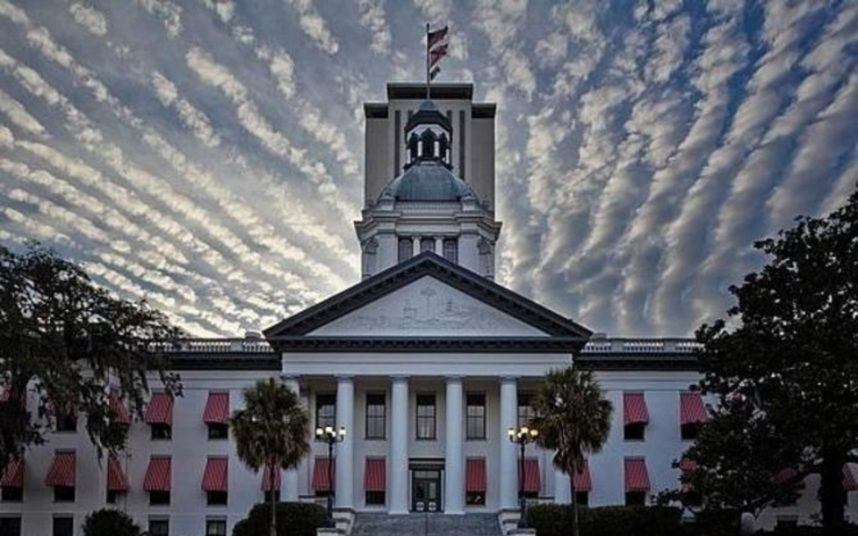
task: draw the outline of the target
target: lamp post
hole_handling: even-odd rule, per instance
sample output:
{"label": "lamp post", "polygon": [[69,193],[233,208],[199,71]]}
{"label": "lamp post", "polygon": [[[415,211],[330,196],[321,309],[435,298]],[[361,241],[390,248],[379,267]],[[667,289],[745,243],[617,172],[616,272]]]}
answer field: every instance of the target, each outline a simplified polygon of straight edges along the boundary
{"label": "lamp post", "polygon": [[327,498],[327,502],[326,523],[327,527],[332,528],[335,526],[333,518],[334,477],[333,472],[333,449],[335,444],[343,441],[346,435],[346,429],[342,425],[337,432],[332,426],[327,426],[323,428],[320,427],[315,430],[316,439],[326,442],[328,446],[328,482],[329,488]]}
{"label": "lamp post", "polygon": [[518,445],[520,449],[519,472],[519,488],[518,493],[520,505],[520,517],[518,525],[519,528],[527,528],[526,511],[526,501],[524,493],[525,451],[527,444],[535,442],[539,434],[537,429],[524,426],[517,429],[513,427],[508,429],[508,436],[510,441]]}

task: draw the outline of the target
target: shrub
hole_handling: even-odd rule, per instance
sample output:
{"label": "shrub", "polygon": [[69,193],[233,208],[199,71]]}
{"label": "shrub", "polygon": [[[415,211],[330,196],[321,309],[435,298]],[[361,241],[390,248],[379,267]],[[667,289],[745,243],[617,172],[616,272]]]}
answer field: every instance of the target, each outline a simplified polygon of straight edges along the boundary
{"label": "shrub", "polygon": [[[772,531],[759,531],[754,534],[760,536],[823,536],[823,529],[820,527],[801,526],[797,527],[785,527],[777,528]],[[840,534],[843,536],[858,536],[858,525],[847,525]]]}
{"label": "shrub", "polygon": [[[276,505],[277,531],[277,536],[316,536],[316,528],[323,527],[325,520],[325,508],[319,505],[311,503],[289,502],[281,502]],[[270,505],[266,503],[261,503],[254,506],[250,511],[247,517],[236,524],[233,530],[233,536],[268,536],[270,520]]]}
{"label": "shrub", "polygon": [[[660,506],[644,507],[609,506],[605,507],[579,509],[580,536],[684,536],[689,534],[680,522],[681,512],[678,508]],[[527,515],[529,525],[536,529],[538,536],[565,536],[571,532],[572,507],[568,505],[543,504],[530,507]]]}
{"label": "shrub", "polygon": [[83,532],[85,536],[140,536],[140,530],[128,515],[118,510],[108,509],[102,509],[91,513],[85,518],[83,526]]}

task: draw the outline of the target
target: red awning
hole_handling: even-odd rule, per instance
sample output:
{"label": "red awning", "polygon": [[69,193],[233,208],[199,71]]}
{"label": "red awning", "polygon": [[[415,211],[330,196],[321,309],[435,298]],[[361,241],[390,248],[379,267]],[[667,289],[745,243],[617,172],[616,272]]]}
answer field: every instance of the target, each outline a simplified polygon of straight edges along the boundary
{"label": "red awning", "polygon": [[124,492],[128,491],[130,487],[127,479],[118,460],[114,456],[110,456],[108,460],[107,485],[107,489],[111,491]]}
{"label": "red awning", "polygon": [[843,467],[843,486],[848,491],[858,491],[858,464],[846,463]]}
{"label": "red awning", "polygon": [[[272,485],[271,486],[272,476],[271,465],[267,465],[263,470],[262,487],[262,491],[267,492],[271,491]],[[279,491],[281,488],[281,474],[280,467],[274,467],[273,484],[274,491]]]}
{"label": "red awning", "polygon": [[145,422],[149,424],[155,424],[172,425],[172,419],[173,397],[167,393],[154,393],[151,398],[145,414]]}
{"label": "red awning", "polygon": [[689,391],[680,393],[680,421],[681,425],[692,424],[702,422],[706,422],[710,419],[701,395],[699,392]]}
{"label": "red awning", "polygon": [[643,424],[648,423],[649,417],[644,395],[643,393],[623,393],[624,417],[625,425],[634,424]]}
{"label": "red awning", "polygon": [[75,487],[76,465],[76,454],[73,452],[57,452],[54,458],[45,480],[45,486],[62,487]]}
{"label": "red awning", "polygon": [[131,424],[131,418],[127,409],[118,394],[113,393],[109,395],[109,407],[113,415],[113,422],[126,425]]}
{"label": "red awning", "polygon": [[468,458],[466,461],[466,492],[479,493],[485,493],[487,488],[486,467],[485,458]]}
{"label": "red awning", "polygon": [[590,492],[592,489],[592,481],[590,473],[588,461],[584,460],[583,466],[579,468],[579,470],[575,477],[575,489],[579,492]]}
{"label": "red awning", "polygon": [[650,490],[650,485],[645,460],[642,458],[627,458],[624,460],[625,470],[625,488],[626,492],[646,492]]}
{"label": "red awning", "polygon": [[540,489],[540,476],[538,459],[530,458],[524,460],[523,491],[529,493],[539,493]]}
{"label": "red awning", "polygon": [[[330,463],[330,459],[326,457],[317,457],[315,460],[313,473],[312,486],[314,491],[332,491],[328,475],[328,470]],[[335,467],[332,468],[332,472],[335,480]]]}
{"label": "red awning", "polygon": [[24,466],[24,459],[19,457],[15,457],[10,459],[10,460],[5,467],[2,474],[2,479],[0,479],[0,486],[12,488],[23,488]]}
{"label": "red awning", "polygon": [[385,491],[386,487],[386,475],[385,458],[367,458],[366,463],[364,477],[364,487],[365,491],[380,492]]}
{"label": "red awning", "polygon": [[229,413],[230,409],[229,396],[229,392],[214,392],[209,393],[203,416],[203,421],[207,424],[226,424],[229,419]]}
{"label": "red awning", "polygon": [[228,459],[225,457],[209,457],[207,461],[204,472],[202,482],[202,490],[208,492],[226,492],[228,489]]}
{"label": "red awning", "polygon": [[150,460],[144,480],[143,489],[148,492],[155,491],[170,491],[171,487],[171,458],[168,456],[152,456]]}

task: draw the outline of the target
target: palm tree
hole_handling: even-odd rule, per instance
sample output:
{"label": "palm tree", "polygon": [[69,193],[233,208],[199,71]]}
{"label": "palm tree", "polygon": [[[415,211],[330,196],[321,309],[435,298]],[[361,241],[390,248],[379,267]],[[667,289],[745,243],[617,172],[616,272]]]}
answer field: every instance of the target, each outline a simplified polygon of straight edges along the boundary
{"label": "palm tree", "polygon": [[572,536],[578,536],[578,507],[576,499],[575,476],[583,465],[586,454],[598,452],[606,441],[609,433],[612,404],[605,399],[602,389],[590,370],[580,370],[570,366],[564,369],[553,370],[547,375],[536,396],[534,403],[535,417],[531,424],[539,431],[538,442],[542,448],[555,450],[554,465],[570,476],[572,504]]}
{"label": "palm tree", "polygon": [[256,472],[263,467],[269,471],[271,513],[270,536],[276,536],[276,504],[273,486],[275,481],[275,470],[295,468],[310,449],[308,437],[309,416],[295,393],[272,378],[267,381],[261,380],[251,387],[244,390],[245,408],[234,412],[230,423],[236,443],[237,455],[247,466]]}

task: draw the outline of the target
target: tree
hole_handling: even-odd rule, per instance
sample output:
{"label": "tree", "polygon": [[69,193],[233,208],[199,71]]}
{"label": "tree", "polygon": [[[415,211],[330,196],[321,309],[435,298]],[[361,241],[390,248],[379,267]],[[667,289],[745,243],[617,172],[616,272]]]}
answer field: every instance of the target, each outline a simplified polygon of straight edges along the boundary
{"label": "tree", "polygon": [[101,509],[86,516],[83,526],[83,532],[85,536],[140,536],[140,529],[126,513],[112,509]]}
{"label": "tree", "polygon": [[[842,484],[843,464],[855,460],[858,446],[858,191],[854,192],[845,206],[822,218],[798,217],[794,227],[780,232],[777,237],[759,241],[754,246],[769,257],[769,263],[758,272],[747,275],[742,285],[729,288],[738,303],[728,311],[731,327],[723,319],[699,329],[696,336],[703,346],[698,359],[704,375],[701,388],[718,396],[721,408],[688,455],[699,464],[689,477],[705,497],[717,499],[722,490],[735,486],[726,481],[741,478],[747,458],[759,461],[772,456],[790,477],[774,478],[788,487],[812,473],[820,473],[821,481],[819,495],[824,532],[828,535],[840,534],[844,523],[845,490]],[[764,485],[776,468],[768,464],[756,478],[759,484],[752,489],[758,497],[745,497],[749,504],[764,505],[780,499],[777,486]],[[738,438],[747,433],[757,436],[737,450],[724,452],[726,436]]]}
{"label": "tree", "polygon": [[[266,381],[261,379],[252,387],[244,390],[245,408],[235,411],[230,421],[236,444],[237,455],[247,466],[257,472],[262,468],[270,472],[269,478],[272,485],[275,481],[275,472],[282,468],[287,470],[295,467],[310,450],[308,435],[309,417],[296,394],[284,385],[277,383],[273,378]],[[270,536],[277,536],[276,518],[275,497],[272,489],[271,498]]]}
{"label": "tree", "polygon": [[[94,284],[81,267],[34,243],[18,254],[0,246],[0,390],[4,391],[0,410],[0,462],[5,465],[11,456],[20,455],[26,446],[43,443],[50,419],[61,413],[85,413],[87,432],[100,457],[104,449],[113,452],[124,448],[128,428],[111,424],[110,393],[107,385],[117,389],[117,397],[129,404],[133,412],[142,416],[148,387],[147,372],[156,369],[167,392],[180,393],[179,377],[168,372],[163,356],[151,351],[153,342],[169,343],[180,336],[180,331],[172,327],[164,315],[148,306],[145,301],[133,302],[120,299]],[[29,413],[26,404],[28,391],[32,394]]]}
{"label": "tree", "polygon": [[610,428],[612,404],[604,398],[604,393],[590,370],[581,370],[571,366],[564,369],[549,372],[539,390],[534,402],[536,416],[530,424],[539,431],[538,441],[541,447],[555,450],[554,464],[570,476],[572,504],[572,536],[578,536],[578,510],[576,498],[575,476],[583,465],[586,454],[598,452],[607,439]]}

